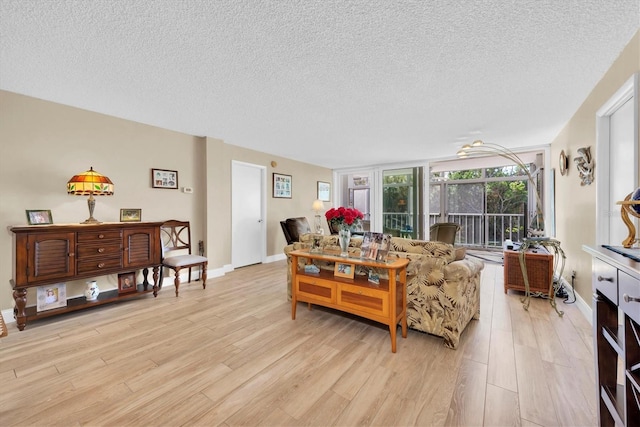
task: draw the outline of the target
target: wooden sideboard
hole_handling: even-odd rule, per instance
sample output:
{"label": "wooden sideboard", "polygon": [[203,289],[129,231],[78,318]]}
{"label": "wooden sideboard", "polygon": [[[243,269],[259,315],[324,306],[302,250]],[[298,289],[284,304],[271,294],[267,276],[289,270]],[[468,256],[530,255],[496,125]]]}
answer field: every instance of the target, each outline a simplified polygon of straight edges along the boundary
{"label": "wooden sideboard", "polygon": [[600,426],[637,426],[640,419],[640,405],[639,401],[640,391],[640,263],[602,247],[594,248],[583,245],[583,250],[592,255],[593,322],[594,347],[596,371],[596,388],[598,407],[598,421]]}
{"label": "wooden sideboard", "polygon": [[[10,229],[14,234],[13,256],[14,266],[12,284],[15,303],[14,313],[19,330],[24,330],[27,321],[51,316],[120,300],[132,298],[151,291],[157,297],[158,288],[158,274],[161,263],[160,222],[137,222],[130,223],[73,224],[67,225],[16,226]],[[143,268],[144,279],[135,292],[120,293],[116,290],[101,292],[96,301],[88,301],[83,297],[68,299],[67,306],[38,312],[36,307],[27,307],[27,292],[28,288],[118,273],[133,272]],[[153,268],[153,287],[149,289],[148,268]]]}
{"label": "wooden sideboard", "polygon": [[[396,331],[398,323],[401,323],[402,337],[407,338],[407,313],[406,270],[409,260],[404,258],[395,259],[384,263],[356,258],[350,258],[327,254],[317,253],[311,253],[307,250],[295,250],[290,252],[292,273],[292,320],[296,318],[296,307],[298,301],[307,302],[310,306],[314,304],[350,313],[387,325],[390,331],[392,353],[396,353]],[[310,265],[315,260],[325,263],[340,263],[349,264],[384,270],[388,272],[388,280],[380,279],[378,284],[370,283],[367,277],[357,275],[352,278],[335,277],[333,272],[322,269],[317,273],[305,273],[304,269],[298,269],[298,258],[305,258]]]}

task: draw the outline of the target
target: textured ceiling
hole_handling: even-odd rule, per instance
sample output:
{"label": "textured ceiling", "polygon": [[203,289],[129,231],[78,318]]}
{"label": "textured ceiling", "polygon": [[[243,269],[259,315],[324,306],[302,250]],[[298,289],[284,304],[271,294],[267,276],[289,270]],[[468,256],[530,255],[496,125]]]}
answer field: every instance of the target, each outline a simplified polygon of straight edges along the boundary
{"label": "textured ceiling", "polygon": [[9,91],[195,135],[216,137],[232,144],[333,168],[451,157],[460,145],[478,138],[515,148],[550,143],[640,27],[640,0],[589,0],[371,1],[157,0],[50,1],[0,0],[0,88]]}

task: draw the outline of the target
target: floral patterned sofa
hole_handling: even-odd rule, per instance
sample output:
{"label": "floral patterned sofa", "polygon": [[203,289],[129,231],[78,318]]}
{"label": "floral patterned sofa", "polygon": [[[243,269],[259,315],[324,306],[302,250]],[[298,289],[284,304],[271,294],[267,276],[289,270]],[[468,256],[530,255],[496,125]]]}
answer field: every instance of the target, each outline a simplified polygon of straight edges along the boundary
{"label": "floral patterned sofa", "polygon": [[[457,348],[461,334],[471,319],[478,319],[480,306],[480,277],[484,264],[479,260],[465,257],[464,250],[456,249],[453,245],[441,242],[413,240],[393,237],[389,257],[395,256],[410,259],[407,269],[407,320],[409,328],[443,337],[445,346],[453,349]],[[301,236],[299,241],[285,247],[283,251],[287,254],[288,266],[287,277],[288,297],[291,298],[291,258],[288,254],[293,250],[309,248],[311,244],[312,235],[306,234]],[[339,250],[337,236],[322,236],[320,247],[324,249]],[[349,247],[350,256],[359,257],[361,240],[352,238]],[[325,265],[317,264],[321,268],[333,270],[333,262]],[[367,274],[367,271],[361,271],[357,267],[355,274]]]}

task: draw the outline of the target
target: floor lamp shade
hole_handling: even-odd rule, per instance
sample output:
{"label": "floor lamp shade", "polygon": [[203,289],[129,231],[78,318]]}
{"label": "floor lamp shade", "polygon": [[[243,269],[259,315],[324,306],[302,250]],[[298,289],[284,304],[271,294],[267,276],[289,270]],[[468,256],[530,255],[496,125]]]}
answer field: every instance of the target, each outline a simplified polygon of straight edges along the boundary
{"label": "floor lamp shade", "polygon": [[107,177],[95,171],[94,171],[92,167],[89,170],[74,176],[67,182],[67,192],[72,195],[89,196],[88,203],[90,217],[82,223],[89,224],[101,223],[93,217],[93,213],[95,206],[95,200],[93,196],[97,196],[114,195],[114,186],[111,180]]}

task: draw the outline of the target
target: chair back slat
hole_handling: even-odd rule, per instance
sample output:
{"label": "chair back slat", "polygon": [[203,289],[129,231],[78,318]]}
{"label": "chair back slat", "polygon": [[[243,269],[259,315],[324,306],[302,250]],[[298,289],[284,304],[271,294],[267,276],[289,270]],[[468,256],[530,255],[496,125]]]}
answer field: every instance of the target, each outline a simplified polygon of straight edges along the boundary
{"label": "chair back slat", "polygon": [[162,224],[161,229],[161,238],[163,255],[169,252],[177,250],[187,250],[190,255],[191,253],[190,224],[188,221],[169,220]]}

